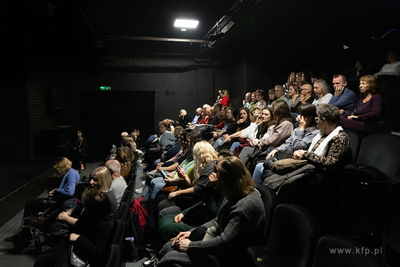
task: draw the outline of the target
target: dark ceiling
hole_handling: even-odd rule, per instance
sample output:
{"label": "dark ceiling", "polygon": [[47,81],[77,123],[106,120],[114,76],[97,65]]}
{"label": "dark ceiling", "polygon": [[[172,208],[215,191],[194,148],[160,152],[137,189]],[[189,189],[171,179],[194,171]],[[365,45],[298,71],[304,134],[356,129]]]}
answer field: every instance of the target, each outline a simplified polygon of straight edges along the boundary
{"label": "dark ceiling", "polygon": [[[308,58],[347,46],[361,48],[367,44],[398,35],[400,16],[400,1],[388,0],[352,0],[344,1],[328,0],[322,1],[258,0],[124,0],[27,0],[23,6],[12,1],[2,4],[4,10],[11,10],[5,14],[11,39],[21,41],[27,51],[44,51],[51,50],[60,53],[81,54],[100,53],[107,55],[171,55],[208,56],[217,54],[242,55],[265,58],[274,57],[285,57],[289,58],[303,57]],[[179,17],[199,19],[200,23],[197,29],[183,32],[173,27],[173,21]],[[213,37],[215,31],[205,36],[219,22],[231,21],[235,23],[226,34]],[[144,40],[145,37],[192,39],[192,42],[160,41]],[[217,42],[200,44],[196,41],[208,39]],[[225,15],[226,21],[221,20]],[[382,39],[392,28],[390,33]]]}

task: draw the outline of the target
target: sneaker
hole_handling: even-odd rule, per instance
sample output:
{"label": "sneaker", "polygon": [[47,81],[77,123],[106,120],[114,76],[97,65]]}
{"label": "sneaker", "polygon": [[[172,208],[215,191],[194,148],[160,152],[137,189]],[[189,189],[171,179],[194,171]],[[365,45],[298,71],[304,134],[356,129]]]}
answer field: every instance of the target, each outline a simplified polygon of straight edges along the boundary
{"label": "sneaker", "polygon": [[145,180],[141,182],[143,186],[145,185],[146,181],[147,180]]}
{"label": "sneaker", "polygon": [[142,263],[142,267],[156,267],[158,263],[158,260],[154,255],[151,259],[146,261]]}
{"label": "sneaker", "polygon": [[142,187],[137,189],[134,191],[138,194],[142,194],[144,187]]}

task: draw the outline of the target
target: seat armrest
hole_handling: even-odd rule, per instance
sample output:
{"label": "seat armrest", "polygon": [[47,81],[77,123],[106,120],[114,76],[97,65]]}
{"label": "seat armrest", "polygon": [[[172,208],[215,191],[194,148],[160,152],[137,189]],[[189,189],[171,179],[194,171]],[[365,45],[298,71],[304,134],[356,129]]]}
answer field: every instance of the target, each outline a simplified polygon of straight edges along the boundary
{"label": "seat armrest", "polygon": [[249,261],[249,266],[255,266],[259,267],[266,266],[269,264],[265,261],[266,259],[266,246],[252,246],[247,249],[246,253],[248,257]]}

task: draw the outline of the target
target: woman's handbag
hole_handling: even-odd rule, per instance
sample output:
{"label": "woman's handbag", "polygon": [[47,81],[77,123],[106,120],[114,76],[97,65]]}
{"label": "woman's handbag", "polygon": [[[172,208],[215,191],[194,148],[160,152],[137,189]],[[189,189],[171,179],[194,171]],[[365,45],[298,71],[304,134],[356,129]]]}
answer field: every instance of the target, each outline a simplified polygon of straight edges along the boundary
{"label": "woman's handbag", "polygon": [[306,160],[302,160],[290,158],[286,158],[286,159],[279,160],[272,163],[270,166],[271,171],[274,173],[282,175],[289,173],[306,165],[308,161]]}

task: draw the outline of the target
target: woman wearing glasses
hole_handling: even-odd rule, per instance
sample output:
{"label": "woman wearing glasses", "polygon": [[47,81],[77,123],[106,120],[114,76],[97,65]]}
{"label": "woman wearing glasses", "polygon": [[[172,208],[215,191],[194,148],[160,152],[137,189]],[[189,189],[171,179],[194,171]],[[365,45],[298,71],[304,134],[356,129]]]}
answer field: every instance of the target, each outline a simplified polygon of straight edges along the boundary
{"label": "woman wearing glasses", "polygon": [[346,164],[346,157],[343,157],[349,148],[349,138],[340,125],[339,127],[340,117],[340,113],[338,108],[331,104],[319,104],[317,111],[317,115],[316,119],[320,133],[314,137],[308,150],[298,150],[293,152],[293,158],[298,159],[307,159],[310,163],[320,167],[329,167],[338,166]]}

